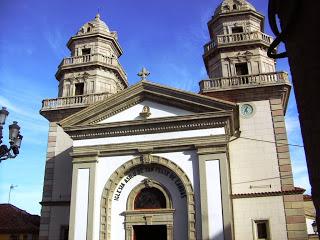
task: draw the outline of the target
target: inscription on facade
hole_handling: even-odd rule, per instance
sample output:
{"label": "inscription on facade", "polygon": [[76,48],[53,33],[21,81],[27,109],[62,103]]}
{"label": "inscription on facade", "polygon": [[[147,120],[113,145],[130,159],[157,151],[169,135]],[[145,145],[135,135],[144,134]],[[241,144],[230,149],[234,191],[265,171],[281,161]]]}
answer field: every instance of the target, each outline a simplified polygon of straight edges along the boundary
{"label": "inscription on facade", "polygon": [[181,199],[186,197],[186,191],[182,182],[178,176],[167,168],[159,166],[154,166],[150,165],[152,166],[142,166],[136,167],[127,172],[125,177],[123,178],[115,192],[114,196],[114,200],[117,201],[119,200],[122,192],[127,183],[136,176],[138,175],[142,175],[144,173],[148,173],[152,172],[160,174],[165,176],[173,182],[176,186],[180,194]]}

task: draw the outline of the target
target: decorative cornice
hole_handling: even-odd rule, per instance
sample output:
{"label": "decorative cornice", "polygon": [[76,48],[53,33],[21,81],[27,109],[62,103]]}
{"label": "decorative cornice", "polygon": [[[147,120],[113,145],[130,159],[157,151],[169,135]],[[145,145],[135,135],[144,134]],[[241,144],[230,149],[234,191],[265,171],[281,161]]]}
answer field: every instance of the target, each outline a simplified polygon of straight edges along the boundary
{"label": "decorative cornice", "polygon": [[87,125],[68,127],[64,128],[65,132],[69,134],[71,138],[75,140],[96,138],[120,136],[148,134],[155,133],[168,132],[192,130],[197,130],[201,129],[225,127],[226,130],[230,130],[225,134],[229,135],[233,135],[236,130],[232,119],[233,113],[232,111],[226,112],[221,111],[219,112],[204,113],[173,117],[169,117],[150,119],[129,121],[110,123],[91,125]]}
{"label": "decorative cornice", "polygon": [[293,195],[299,194],[303,194],[305,191],[305,189],[295,187],[294,189],[290,190],[279,191],[267,192],[251,193],[233,194],[231,196],[233,199],[246,198],[266,197],[275,196]]}
{"label": "decorative cornice", "polygon": [[228,139],[225,135],[214,135],[216,136],[197,137],[178,139],[151,141],[132,143],[111,144],[105,145],[99,145],[78,147],[74,147],[72,155],[74,159],[73,161],[76,162],[84,157],[93,156],[98,152],[98,157],[110,156],[129,155],[140,155],[146,153],[150,153],[150,151],[143,152],[142,149],[152,149],[152,153],[170,152],[192,150],[197,149],[194,144],[209,144],[212,146],[226,146]]}

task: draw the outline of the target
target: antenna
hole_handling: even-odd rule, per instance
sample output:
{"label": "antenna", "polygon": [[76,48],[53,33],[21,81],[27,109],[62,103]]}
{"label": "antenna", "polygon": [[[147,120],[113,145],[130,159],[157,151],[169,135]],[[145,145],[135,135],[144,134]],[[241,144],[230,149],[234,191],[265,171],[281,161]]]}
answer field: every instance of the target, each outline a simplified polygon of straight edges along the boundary
{"label": "antenna", "polygon": [[9,192],[8,203],[10,203],[11,193],[11,191],[15,188],[19,186],[17,185],[14,186],[13,184],[11,184]]}

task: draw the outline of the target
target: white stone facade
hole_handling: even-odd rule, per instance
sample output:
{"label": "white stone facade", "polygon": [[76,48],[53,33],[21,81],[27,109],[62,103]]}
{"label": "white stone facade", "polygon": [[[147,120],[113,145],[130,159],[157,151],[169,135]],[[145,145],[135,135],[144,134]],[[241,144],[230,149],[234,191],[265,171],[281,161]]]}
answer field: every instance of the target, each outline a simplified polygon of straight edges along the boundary
{"label": "white stone facade", "polygon": [[190,240],[295,239],[305,239],[305,223],[300,221],[301,208],[297,207],[303,190],[294,187],[285,131],[284,116],[290,88],[283,73],[275,73],[275,61],[267,57],[266,50],[273,39],[263,33],[263,16],[244,0],[224,0],[208,23],[211,40],[205,47],[204,60],[210,79],[199,82],[201,94],[187,92],[149,82],[142,71],[142,81],[128,88],[125,74],[118,60],[122,53],[117,37],[97,15],[95,19],[83,25],[75,36],[68,41],[71,57],[63,60],[56,75],[59,82],[59,95],[57,99],[46,100],[41,112],[50,122],[40,235],[40,240],[63,239],[66,230],[70,240],[141,240],[141,234],[151,238],[147,233],[155,233],[152,240]]}

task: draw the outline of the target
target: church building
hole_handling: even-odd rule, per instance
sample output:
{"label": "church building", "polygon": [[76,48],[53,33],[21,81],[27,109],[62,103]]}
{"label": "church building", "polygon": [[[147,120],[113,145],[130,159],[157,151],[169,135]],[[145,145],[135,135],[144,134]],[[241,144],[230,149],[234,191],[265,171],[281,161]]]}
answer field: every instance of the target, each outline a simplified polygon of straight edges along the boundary
{"label": "church building", "polygon": [[99,14],[92,20],[83,25],[80,29],[66,44],[72,55],[63,59],[55,76],[59,83],[58,98],[43,100],[41,114],[50,122],[41,213],[40,240],[203,240],[297,240],[307,239],[307,235],[303,204],[303,189],[294,186],[284,116],[286,112],[291,86],[286,72],[276,70],[275,61],[266,55],[273,38],[264,33],[264,16],[245,0],[224,0],[216,9],[208,24],[210,40],[204,47],[203,59],[209,79],[199,81],[199,94],[161,85],[148,80],[149,72],[144,67],[139,74],[141,81],[129,87],[126,73],[119,61],[123,52],[118,41],[117,33],[110,30]]}

